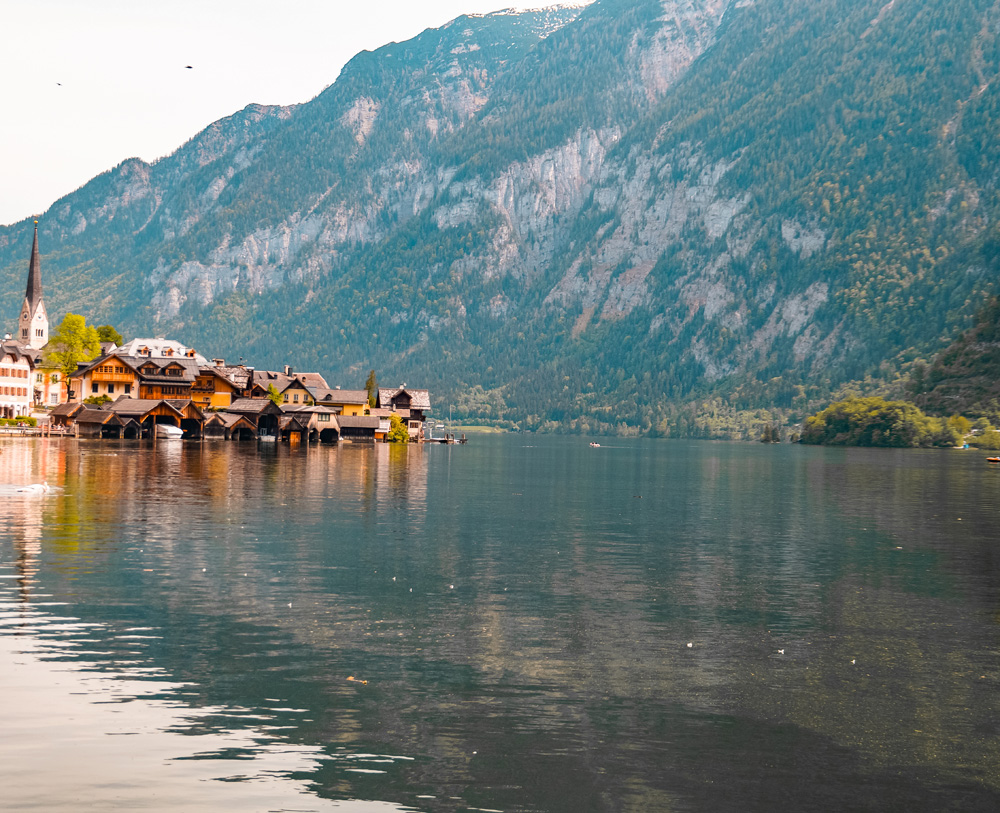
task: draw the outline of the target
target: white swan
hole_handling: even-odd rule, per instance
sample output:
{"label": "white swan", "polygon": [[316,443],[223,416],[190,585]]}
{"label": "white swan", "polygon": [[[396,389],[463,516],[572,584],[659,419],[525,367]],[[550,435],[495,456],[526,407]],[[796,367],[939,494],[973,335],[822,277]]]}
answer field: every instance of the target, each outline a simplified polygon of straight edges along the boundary
{"label": "white swan", "polygon": [[44,493],[50,490],[46,480],[41,483],[39,484],[31,484],[17,489],[17,492],[22,493]]}

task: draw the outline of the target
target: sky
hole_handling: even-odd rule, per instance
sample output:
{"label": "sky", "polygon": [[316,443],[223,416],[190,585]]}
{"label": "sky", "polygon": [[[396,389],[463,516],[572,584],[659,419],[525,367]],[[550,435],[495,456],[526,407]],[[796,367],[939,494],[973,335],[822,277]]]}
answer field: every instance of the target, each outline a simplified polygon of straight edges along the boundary
{"label": "sky", "polygon": [[484,13],[510,7],[542,7],[556,4],[546,0],[525,4],[497,0],[169,0],[4,0],[0,5],[0,29],[4,34],[0,57],[0,209],[0,225],[42,214],[51,204],[127,158],[138,157],[151,162],[172,152],[206,126],[253,103],[288,104],[306,102],[334,82],[342,66],[356,53],[411,38],[427,28],[437,27],[464,13]]}

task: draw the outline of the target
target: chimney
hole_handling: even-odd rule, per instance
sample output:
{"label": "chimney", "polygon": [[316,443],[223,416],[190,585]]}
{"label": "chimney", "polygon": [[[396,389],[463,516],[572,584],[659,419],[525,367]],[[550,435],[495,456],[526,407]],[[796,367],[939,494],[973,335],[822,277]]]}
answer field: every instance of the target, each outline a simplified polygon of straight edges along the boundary
{"label": "chimney", "polygon": [[289,376],[293,375],[293,369],[290,365],[285,365],[284,368],[284,374],[285,376]]}
{"label": "chimney", "polygon": [[217,359],[212,359],[213,364],[217,367],[221,367],[225,366],[225,362],[224,359],[215,358]]}

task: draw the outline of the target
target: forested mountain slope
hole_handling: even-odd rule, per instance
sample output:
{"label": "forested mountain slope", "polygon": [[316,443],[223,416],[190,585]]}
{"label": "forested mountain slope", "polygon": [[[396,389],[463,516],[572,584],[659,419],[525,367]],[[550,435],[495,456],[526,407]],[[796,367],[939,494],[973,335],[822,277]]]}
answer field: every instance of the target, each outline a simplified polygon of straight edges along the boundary
{"label": "forested mountain slope", "polygon": [[[800,406],[849,379],[889,373],[943,346],[997,289],[999,3],[985,0],[598,0],[590,6],[461,18],[412,40],[358,55],[316,100],[291,108],[252,107],[216,124],[160,163],[126,162],[53,206],[39,224],[50,313],[71,307],[130,332],[172,334],[209,353],[271,366],[289,361],[355,386],[372,366],[384,382],[419,382],[469,413],[531,427],[573,420],[576,426],[676,430],[677,404],[712,395],[742,406]],[[13,321],[30,246],[26,223],[0,229],[0,284],[8,321]]]}

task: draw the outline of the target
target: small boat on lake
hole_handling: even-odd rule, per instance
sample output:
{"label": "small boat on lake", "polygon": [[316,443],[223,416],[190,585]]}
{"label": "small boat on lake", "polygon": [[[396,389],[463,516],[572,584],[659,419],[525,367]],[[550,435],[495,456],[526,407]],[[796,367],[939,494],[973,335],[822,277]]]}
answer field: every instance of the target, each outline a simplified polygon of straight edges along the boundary
{"label": "small boat on lake", "polygon": [[600,444],[596,442],[590,442],[590,447],[597,448],[601,447],[600,446]]}
{"label": "small boat on lake", "polygon": [[169,424],[157,424],[155,428],[156,437],[161,438],[182,438],[183,434],[183,430],[179,427]]}
{"label": "small boat on lake", "polygon": [[989,457],[985,459],[989,463],[997,464],[1000,463],[1000,457]]}

